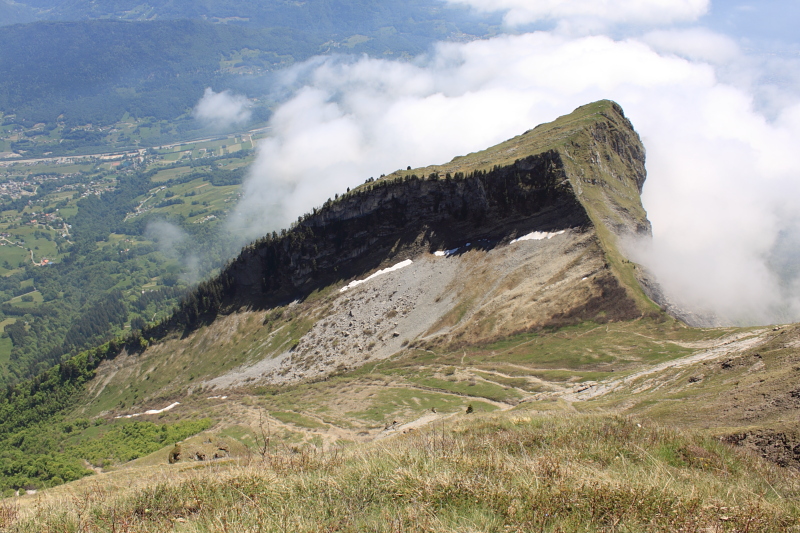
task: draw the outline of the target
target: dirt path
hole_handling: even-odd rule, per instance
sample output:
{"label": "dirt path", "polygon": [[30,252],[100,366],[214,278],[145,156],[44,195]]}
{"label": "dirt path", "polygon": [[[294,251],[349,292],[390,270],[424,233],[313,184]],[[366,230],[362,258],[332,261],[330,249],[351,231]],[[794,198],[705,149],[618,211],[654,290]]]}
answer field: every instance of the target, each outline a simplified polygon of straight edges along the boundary
{"label": "dirt path", "polygon": [[423,386],[425,385],[405,384],[404,383],[403,388],[418,390],[428,392],[434,392],[442,394],[454,395],[474,401],[478,401],[491,404],[497,407],[501,410],[507,410],[513,408],[517,404],[512,404],[500,401],[493,400],[480,396],[474,396],[442,388]]}
{"label": "dirt path", "polygon": [[22,246],[16,243],[11,241],[4,237],[0,237],[0,240],[4,241],[10,245],[19,247],[24,249],[24,246]]}
{"label": "dirt path", "polygon": [[[468,367],[463,369],[474,374],[480,377],[481,374],[486,374],[508,379],[525,379],[529,382],[542,386],[548,387],[556,391],[563,391],[567,390],[562,384],[555,382],[547,381],[532,375],[516,376],[503,373],[498,371],[481,369],[470,367]],[[512,387],[516,390],[528,396],[532,396],[531,392],[517,387]],[[505,386],[503,383],[490,380],[484,377],[480,378],[486,381],[501,386]]]}
{"label": "dirt path", "polygon": [[767,342],[769,338],[767,329],[739,333],[718,339],[714,345],[694,354],[659,364],[633,373],[622,378],[614,379],[588,386],[575,392],[568,392],[560,395],[565,401],[582,401],[591,400],[622,389],[631,387],[634,382],[644,377],[659,373],[669,369],[683,368],[699,362],[714,359],[736,353],[740,353]]}
{"label": "dirt path", "polygon": [[392,424],[375,437],[373,440],[381,440],[394,435],[405,433],[410,430],[415,430],[419,428],[430,424],[437,421],[451,418],[460,413],[461,412],[443,413],[435,413],[431,412],[421,416],[413,421],[403,424]]}
{"label": "dirt path", "polygon": [[29,249],[30,254],[30,258],[34,266],[43,266],[45,263],[43,261],[39,262],[36,262],[34,257],[34,253],[32,249]]}
{"label": "dirt path", "polygon": [[730,343],[742,339],[753,336],[759,336],[770,330],[766,328],[755,330],[740,332],[722,336],[721,338],[707,340],[682,342],[676,341],[670,341],[671,343],[681,347],[688,348],[706,349]]}

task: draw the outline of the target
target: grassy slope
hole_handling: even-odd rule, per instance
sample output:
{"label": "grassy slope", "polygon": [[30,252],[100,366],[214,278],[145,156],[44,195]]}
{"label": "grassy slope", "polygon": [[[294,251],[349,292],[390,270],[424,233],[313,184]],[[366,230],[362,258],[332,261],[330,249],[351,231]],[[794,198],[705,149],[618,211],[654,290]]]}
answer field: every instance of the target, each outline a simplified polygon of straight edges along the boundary
{"label": "grassy slope", "polygon": [[[552,408],[552,399],[539,395],[565,391],[587,382],[626,375],[636,370],[693,353],[683,342],[713,341],[729,331],[689,329],[674,321],[643,320],[603,325],[588,323],[562,329],[515,336],[487,345],[454,348],[432,344],[408,349],[394,357],[322,381],[238,391],[217,391],[203,387],[203,381],[241,364],[281,352],[305,331],[320,310],[311,305],[299,304],[276,318],[279,313],[243,312],[227,317],[215,327],[205,328],[185,339],[175,338],[158,345],[139,356],[125,356],[102,367],[90,388],[88,398],[74,416],[92,417],[164,407],[176,399],[183,403],[178,409],[157,416],[163,422],[208,415],[219,422],[218,431],[242,424],[252,434],[260,408],[272,416],[273,425],[303,432],[302,440],[310,441],[319,436],[326,442],[371,439],[380,433],[386,423],[411,423],[435,409],[441,414],[463,411],[469,403],[477,410],[508,409],[525,401],[536,401],[542,410]],[[209,398],[223,394],[231,396],[226,402]]]}
{"label": "grassy slope", "polygon": [[229,531],[480,531],[795,531],[800,513],[796,504],[800,479],[710,439],[619,416],[544,416],[518,409],[512,413],[461,416],[448,422],[359,448],[337,448],[324,453],[308,448],[289,453],[274,450],[248,463],[220,463],[213,466],[187,469],[184,464],[148,470],[145,479],[125,475],[126,485],[108,475],[102,482],[79,483],[70,490],[53,491],[33,506],[7,501],[0,504],[0,526],[9,532],[46,531]]}
{"label": "grassy slope", "polygon": [[630,412],[664,423],[700,429],[711,435],[751,434],[765,436],[766,440],[758,447],[745,443],[770,459],[785,465],[800,466],[800,454],[791,449],[800,442],[800,424],[797,419],[797,410],[800,405],[797,383],[797,374],[800,367],[800,355],[796,349],[800,344],[800,327],[792,325],[762,334],[763,342],[744,351],[732,351],[712,360],[681,369],[674,369],[661,373],[658,387],[644,387],[644,379],[637,380],[631,387],[641,389],[637,394],[624,393],[603,398],[596,402],[596,407],[618,409],[622,406]]}

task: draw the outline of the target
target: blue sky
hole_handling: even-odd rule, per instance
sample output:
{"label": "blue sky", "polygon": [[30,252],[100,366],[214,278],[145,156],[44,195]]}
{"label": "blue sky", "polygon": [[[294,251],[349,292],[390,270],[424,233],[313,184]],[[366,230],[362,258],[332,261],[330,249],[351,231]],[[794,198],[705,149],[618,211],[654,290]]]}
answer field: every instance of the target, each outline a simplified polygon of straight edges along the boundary
{"label": "blue sky", "polygon": [[796,0],[759,0],[758,2],[737,0],[713,0],[708,15],[699,19],[699,23],[705,25],[714,30],[734,37],[740,40],[744,46],[751,46],[758,49],[773,49],[788,52],[796,52],[800,50],[800,3]]}

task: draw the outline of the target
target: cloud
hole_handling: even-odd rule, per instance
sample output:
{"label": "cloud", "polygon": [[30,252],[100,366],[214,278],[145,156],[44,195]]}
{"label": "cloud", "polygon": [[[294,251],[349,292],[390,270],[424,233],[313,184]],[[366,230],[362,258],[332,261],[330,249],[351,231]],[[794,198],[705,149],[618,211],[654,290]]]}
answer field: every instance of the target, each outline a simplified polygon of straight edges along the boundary
{"label": "cloud", "polygon": [[360,58],[333,57],[295,67],[285,74],[283,84],[302,87],[275,112],[271,122],[272,136],[261,143],[258,157],[244,186],[244,199],[231,219],[253,237],[287,224],[298,215],[370,177],[410,166],[423,166],[485,148],[593,100],[607,97],[621,91],[635,95],[650,87],[713,83],[713,72],[708,68],[695,68],[684,59],[660,56],[640,41],[617,42],[605,37],[568,38],[547,33],[535,33],[460,44],[441,44],[434,53],[413,63]]}
{"label": "cloud", "polygon": [[187,283],[193,284],[200,280],[201,262],[199,256],[191,251],[195,249],[194,241],[185,231],[176,225],[164,220],[153,220],[147,224],[144,234],[146,238],[152,240],[156,245],[158,249],[166,258],[179,261],[181,266],[181,279]]}
{"label": "cloud", "polygon": [[728,64],[733,61],[741,60],[742,53],[734,40],[729,37],[716,33],[704,28],[690,28],[684,29],[657,30],[644,35],[641,40],[660,53],[677,55],[691,60],[708,62],[713,64],[722,65]]}
{"label": "cloud", "polygon": [[[537,32],[463,43],[441,43],[431,53],[408,62],[346,57],[318,58],[286,70],[276,90],[291,94],[271,118],[272,135],[263,141],[243,188],[243,199],[229,219],[233,231],[248,240],[286,226],[299,215],[371,177],[400,168],[432,165],[495,144],[592,101],[607,98],[619,101],[641,135],[647,149],[648,178],[642,198],[653,225],[654,239],[631,250],[632,255],[655,273],[672,299],[694,310],[713,312],[731,322],[748,323],[800,320],[800,278],[796,258],[783,249],[800,241],[800,228],[795,213],[800,191],[800,154],[795,147],[800,134],[800,85],[789,81],[770,93],[769,64],[756,61],[726,38],[704,30],[680,30],[617,40],[604,36],[572,37],[562,32]],[[677,3],[686,10],[701,3]]]}
{"label": "cloud", "polygon": [[163,255],[170,259],[178,259],[181,255],[179,247],[187,240],[188,236],[182,229],[175,225],[163,220],[155,220],[148,223],[145,229],[145,238],[154,241]]}
{"label": "cloud", "polygon": [[236,95],[227,90],[222,92],[216,93],[210,88],[206,88],[203,96],[194,109],[194,116],[199,120],[216,128],[225,128],[245,122],[250,119],[251,113],[249,106],[249,102],[247,98],[241,95]]}
{"label": "cloud", "polygon": [[504,22],[511,26],[519,26],[541,21],[554,21],[593,28],[601,28],[609,25],[624,24],[655,26],[662,26],[677,22],[692,21],[696,20],[708,11],[710,0],[447,0],[452,3],[465,4],[484,12],[506,11]]}

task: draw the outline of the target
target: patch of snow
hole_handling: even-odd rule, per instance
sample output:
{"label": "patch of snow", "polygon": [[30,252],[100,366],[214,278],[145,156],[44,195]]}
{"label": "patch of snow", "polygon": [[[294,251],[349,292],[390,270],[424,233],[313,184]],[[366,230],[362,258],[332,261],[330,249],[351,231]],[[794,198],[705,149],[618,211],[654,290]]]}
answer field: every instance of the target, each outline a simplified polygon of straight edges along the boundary
{"label": "patch of snow", "polygon": [[228,398],[228,396],[214,396],[206,398],[210,400],[213,399],[219,399],[224,400]]}
{"label": "patch of snow", "polygon": [[523,241],[532,240],[539,240],[550,239],[555,236],[564,234],[566,230],[561,230],[557,232],[543,232],[535,231],[518,238],[511,241],[510,244],[512,244]]}
{"label": "patch of snow", "polygon": [[[448,257],[458,252],[461,248],[462,247],[458,247],[452,249],[434,252],[434,255],[440,257]],[[472,243],[465,243],[467,244],[463,247],[470,247]]]}
{"label": "patch of snow", "polygon": [[140,413],[125,415],[116,416],[115,419],[125,418],[129,419],[130,418],[146,415],[152,415],[159,414],[166,411],[170,410],[179,405],[180,405],[180,402],[175,402],[162,409],[156,410],[148,410],[143,413]]}
{"label": "patch of snow", "polygon": [[346,286],[341,288],[339,292],[343,292],[384,274],[392,272],[403,268],[408,266],[412,264],[412,260],[408,259],[393,266],[378,271],[374,273],[366,278],[362,280],[355,280],[351,282]]}
{"label": "patch of snow", "polygon": [[437,256],[442,257],[446,257],[452,255],[456,253],[461,249],[459,248],[453,248],[455,249],[451,249],[442,251],[438,251],[434,252],[434,255]]}

